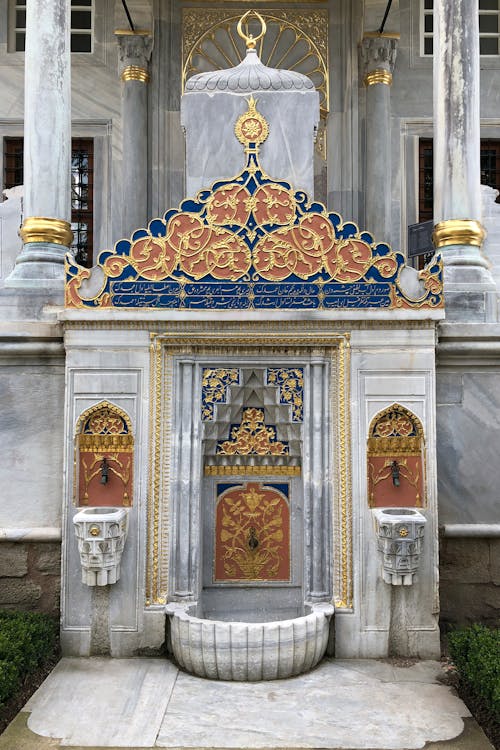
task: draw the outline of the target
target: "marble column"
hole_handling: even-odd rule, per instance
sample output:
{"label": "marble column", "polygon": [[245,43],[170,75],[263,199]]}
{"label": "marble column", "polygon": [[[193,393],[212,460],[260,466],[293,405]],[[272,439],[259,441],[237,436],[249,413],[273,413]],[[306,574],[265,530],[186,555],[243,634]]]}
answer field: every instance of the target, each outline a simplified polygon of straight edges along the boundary
{"label": "marble column", "polygon": [[360,49],[363,66],[363,81],[366,88],[365,183],[365,227],[377,241],[389,241],[391,233],[391,152],[390,87],[392,83],[392,76],[397,50],[397,36],[385,36],[375,33],[364,35]]}
{"label": "marble column", "polygon": [[149,81],[148,65],[152,50],[152,37],[148,31],[125,32],[120,30],[115,32],[117,37],[119,52],[119,67],[122,84],[122,152],[123,174],[122,231],[124,236],[129,236],[137,229],[148,225],[148,183],[147,179],[148,131],[147,104],[148,96],[147,85]]}
{"label": "marble column", "polygon": [[459,320],[490,321],[495,319],[495,285],[486,259],[480,251],[485,235],[481,220],[480,160],[480,76],[478,0],[434,0],[434,52],[433,59],[434,111],[434,214],[435,228],[433,238],[436,249],[442,250],[445,267],[445,298],[448,318]]}
{"label": "marble column", "polygon": [[26,20],[24,152],[24,219],[20,232],[23,243],[23,249],[17,259],[15,267],[5,282],[6,286],[31,288],[35,290],[42,288],[64,288],[64,256],[72,241],[71,222],[71,117],[70,0],[31,0],[27,3]]}

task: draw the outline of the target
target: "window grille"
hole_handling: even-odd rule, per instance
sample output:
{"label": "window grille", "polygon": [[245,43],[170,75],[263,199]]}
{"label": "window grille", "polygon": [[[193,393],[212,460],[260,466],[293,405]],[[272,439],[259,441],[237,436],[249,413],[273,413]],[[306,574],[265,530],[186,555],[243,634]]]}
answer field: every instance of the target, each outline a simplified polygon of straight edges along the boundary
{"label": "window grille", "polygon": [[[74,236],[72,247],[77,261],[83,266],[91,267],[93,260],[93,139],[72,139],[71,185],[71,226]],[[9,188],[23,184],[23,138],[5,137],[4,142],[4,188]]]}
{"label": "window grille", "polygon": [[[419,223],[433,219],[433,140],[429,138],[419,138]],[[490,139],[483,139],[481,143],[480,157],[481,177],[481,184],[487,185],[500,191],[500,140]]]}
{"label": "window grille", "polygon": [[[88,53],[92,53],[93,9],[93,0],[71,0],[71,52]],[[15,0],[14,4],[11,8],[12,12],[11,23],[14,39],[14,51],[25,51],[26,7],[26,0]]]}
{"label": "window grille", "polygon": [[[499,18],[500,14],[500,0],[479,0],[479,32],[480,54],[483,56],[499,56],[500,24]],[[433,0],[421,0],[421,55],[426,56],[432,56],[433,52]]]}

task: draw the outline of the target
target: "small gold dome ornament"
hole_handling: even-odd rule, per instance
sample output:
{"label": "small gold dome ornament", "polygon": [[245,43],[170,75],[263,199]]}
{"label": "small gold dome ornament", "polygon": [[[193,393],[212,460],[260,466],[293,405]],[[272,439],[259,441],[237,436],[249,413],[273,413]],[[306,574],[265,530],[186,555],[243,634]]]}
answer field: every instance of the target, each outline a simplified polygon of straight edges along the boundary
{"label": "small gold dome ornament", "polygon": [[[240,37],[245,41],[247,49],[255,49],[257,42],[265,35],[267,28],[266,23],[262,16],[256,10],[249,10],[240,19],[237,26],[237,31]],[[261,31],[255,38],[252,33],[248,33],[248,17],[253,15],[257,18],[261,25]],[[245,24],[247,33],[243,33],[243,24]]]}

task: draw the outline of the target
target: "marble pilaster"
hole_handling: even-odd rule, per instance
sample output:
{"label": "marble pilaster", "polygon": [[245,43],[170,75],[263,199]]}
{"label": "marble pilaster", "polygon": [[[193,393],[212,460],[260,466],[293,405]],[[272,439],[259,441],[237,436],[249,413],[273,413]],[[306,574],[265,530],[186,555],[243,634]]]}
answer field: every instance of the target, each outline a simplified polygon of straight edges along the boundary
{"label": "marble pilaster", "polygon": [[329,403],[329,382],[324,356],[321,352],[315,351],[311,353],[311,362],[305,377],[309,385],[309,403],[306,409],[307,417],[304,424],[303,466],[304,520],[305,557],[304,562],[304,600],[310,602],[323,602],[330,601],[332,584],[331,577],[332,559],[331,561],[329,531],[331,520],[330,516],[331,500],[327,478],[331,471],[328,441],[330,427],[328,401]]}
{"label": "marble pilaster", "polygon": [[397,52],[397,38],[393,36],[385,36],[376,33],[364,35],[360,50],[363,67],[363,80],[366,90],[365,212],[365,225],[378,241],[387,240],[390,234],[391,188],[390,104],[390,87],[392,83],[392,74]]}
{"label": "marble pilaster", "polygon": [[123,168],[122,231],[124,236],[129,236],[135,229],[146,226],[148,221],[147,158],[148,145],[147,136],[148,130],[147,109],[149,73],[148,69],[153,43],[152,36],[146,31],[127,32],[118,30],[116,33],[119,51],[119,67],[122,84],[122,97],[121,102],[122,114]]}
{"label": "marble pilaster", "polygon": [[198,565],[199,555],[199,514],[200,480],[198,459],[200,447],[199,426],[194,405],[197,401],[196,390],[196,366],[194,360],[183,359],[179,364],[178,436],[176,440],[175,471],[175,478],[173,486],[173,495],[176,499],[174,513],[176,517],[175,528],[176,537],[173,549],[174,563],[173,598],[177,601],[190,601],[197,598],[199,581]]}
{"label": "marble pilaster", "polygon": [[72,242],[71,221],[71,84],[70,45],[70,0],[33,0],[27,4],[26,19],[24,152],[24,221],[20,231],[24,246],[16,261],[16,266],[5,282],[6,286],[34,288],[64,288],[64,254]]}
{"label": "marble pilaster", "polygon": [[478,0],[457,0],[452,4],[442,0],[436,0],[434,7],[434,41],[433,72],[434,108],[434,245],[443,251],[445,270],[445,288],[448,319],[478,321],[491,321],[495,319],[495,285],[486,259],[480,250],[486,233],[481,223],[480,163],[480,66],[478,12]]}

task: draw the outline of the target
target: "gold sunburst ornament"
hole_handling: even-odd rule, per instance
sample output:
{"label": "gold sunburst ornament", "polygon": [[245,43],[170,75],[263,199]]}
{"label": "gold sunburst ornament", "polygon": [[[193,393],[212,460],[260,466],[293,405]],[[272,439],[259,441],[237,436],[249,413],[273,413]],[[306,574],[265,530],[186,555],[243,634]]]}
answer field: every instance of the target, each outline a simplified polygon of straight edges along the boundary
{"label": "gold sunburst ornament", "polygon": [[256,151],[261,144],[266,140],[269,134],[269,127],[266,120],[256,109],[257,100],[252,95],[248,101],[248,108],[246,112],[238,118],[235,127],[235,133],[238,140],[246,147],[246,152],[253,145]]}

